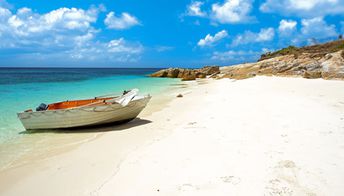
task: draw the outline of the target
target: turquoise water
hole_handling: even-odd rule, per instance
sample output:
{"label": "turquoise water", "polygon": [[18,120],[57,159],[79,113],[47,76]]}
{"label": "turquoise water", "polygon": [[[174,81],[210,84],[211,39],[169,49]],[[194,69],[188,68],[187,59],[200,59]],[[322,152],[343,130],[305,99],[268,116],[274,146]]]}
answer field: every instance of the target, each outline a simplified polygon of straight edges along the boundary
{"label": "turquoise water", "polygon": [[49,103],[67,100],[87,98],[119,92],[119,93],[126,89],[139,88],[141,92],[145,93],[156,94],[165,89],[172,84],[179,82],[176,80],[146,77],[146,75],[157,70],[155,69],[65,69],[12,69],[0,68],[0,96],[1,100],[0,105],[1,110],[0,115],[0,143],[6,141],[12,140],[22,136],[21,132],[25,131],[17,117],[16,113],[30,108],[35,109],[41,103]]}

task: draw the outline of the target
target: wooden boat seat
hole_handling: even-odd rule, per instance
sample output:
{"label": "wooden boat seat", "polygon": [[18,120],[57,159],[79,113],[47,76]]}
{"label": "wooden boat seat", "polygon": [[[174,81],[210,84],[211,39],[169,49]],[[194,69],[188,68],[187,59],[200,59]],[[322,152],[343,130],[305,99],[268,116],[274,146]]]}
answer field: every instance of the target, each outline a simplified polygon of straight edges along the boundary
{"label": "wooden boat seat", "polygon": [[81,100],[77,100],[67,101],[50,104],[48,106],[47,110],[52,110],[65,109],[77,107],[88,105],[100,104],[104,104],[106,100],[113,99],[113,97],[109,97],[105,98],[99,98],[91,99]]}

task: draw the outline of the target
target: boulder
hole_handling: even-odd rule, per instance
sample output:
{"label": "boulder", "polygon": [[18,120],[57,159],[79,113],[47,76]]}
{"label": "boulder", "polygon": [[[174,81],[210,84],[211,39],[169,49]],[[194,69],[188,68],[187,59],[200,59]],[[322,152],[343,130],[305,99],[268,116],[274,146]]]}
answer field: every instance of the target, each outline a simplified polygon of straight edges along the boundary
{"label": "boulder", "polygon": [[207,74],[206,73],[198,72],[197,72],[195,76],[197,77],[195,78],[206,78]]}
{"label": "boulder", "polygon": [[202,68],[198,70],[198,71],[207,75],[210,75],[220,73],[220,69],[219,66],[206,66]]}
{"label": "boulder", "polygon": [[303,73],[303,77],[309,79],[323,78],[322,77],[322,73],[319,71],[306,71]]}
{"label": "boulder", "polygon": [[197,79],[196,78],[196,74],[195,76],[194,72],[189,72],[189,73],[184,75],[182,79],[182,81],[189,81]]}
{"label": "boulder", "polygon": [[197,78],[205,78],[209,75],[217,74],[220,73],[220,69],[219,66],[208,66],[198,69],[190,69],[174,68],[170,68],[161,70],[154,73],[149,76],[154,77],[161,77],[178,78],[182,78],[183,81],[195,80]]}
{"label": "boulder", "polygon": [[150,75],[152,77],[167,77],[168,72],[165,70],[161,70],[159,71],[158,71]]}
{"label": "boulder", "polygon": [[180,71],[178,68],[173,68],[175,69],[168,69],[167,72],[167,77],[172,78],[177,78]]}

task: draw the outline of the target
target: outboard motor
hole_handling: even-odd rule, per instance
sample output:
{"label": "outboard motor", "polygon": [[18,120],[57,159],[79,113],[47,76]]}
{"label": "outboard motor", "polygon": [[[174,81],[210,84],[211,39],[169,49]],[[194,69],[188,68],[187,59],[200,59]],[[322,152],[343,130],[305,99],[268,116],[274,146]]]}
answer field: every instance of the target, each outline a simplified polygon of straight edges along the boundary
{"label": "outboard motor", "polygon": [[36,111],[43,111],[47,110],[48,107],[49,106],[43,103],[41,103],[36,109]]}
{"label": "outboard motor", "polygon": [[132,90],[124,90],[122,95],[125,95],[131,91]]}

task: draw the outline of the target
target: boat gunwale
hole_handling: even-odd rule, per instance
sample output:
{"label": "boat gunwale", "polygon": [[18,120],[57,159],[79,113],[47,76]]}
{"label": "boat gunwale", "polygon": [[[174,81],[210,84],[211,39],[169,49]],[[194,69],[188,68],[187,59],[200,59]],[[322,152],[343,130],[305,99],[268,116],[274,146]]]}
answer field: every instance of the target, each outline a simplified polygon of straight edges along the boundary
{"label": "boat gunwale", "polygon": [[[60,109],[49,110],[37,111],[29,111],[25,112],[25,111],[17,113],[18,117],[21,117],[18,115],[25,114],[42,113],[50,112],[61,111],[73,110],[85,108],[89,108],[94,107],[94,108],[102,106],[104,106],[104,104],[100,105],[96,105],[96,106],[89,105],[85,105],[77,107],[68,108]],[[147,94],[149,95],[143,95],[143,98],[138,100],[146,99],[147,98],[151,98],[151,95]],[[119,103],[114,102],[109,104],[107,105],[116,105]],[[104,98],[111,98],[113,97],[101,97]],[[60,101],[62,102],[55,102],[57,103],[61,103],[65,101]],[[114,98],[120,96],[115,96]],[[88,99],[83,99],[86,100]],[[134,101],[136,101],[135,99]],[[53,102],[52,104],[54,104]]]}

